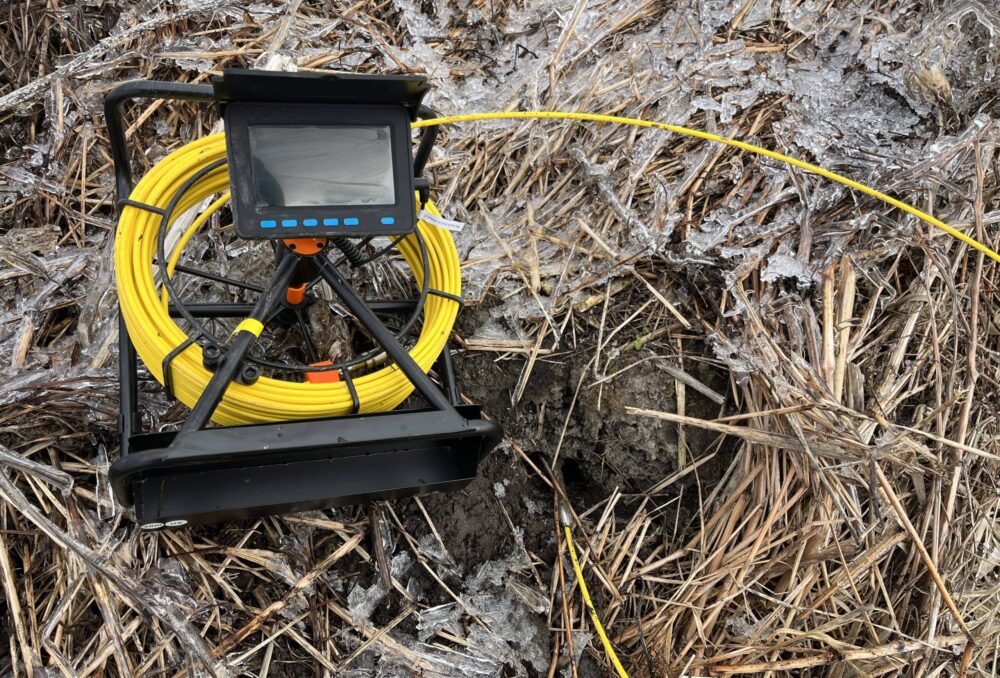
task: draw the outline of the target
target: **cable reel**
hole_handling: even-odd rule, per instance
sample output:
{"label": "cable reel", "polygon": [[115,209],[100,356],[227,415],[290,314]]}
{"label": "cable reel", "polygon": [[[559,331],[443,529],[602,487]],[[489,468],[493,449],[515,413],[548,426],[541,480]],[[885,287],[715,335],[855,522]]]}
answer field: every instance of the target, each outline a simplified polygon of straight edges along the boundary
{"label": "cable reel", "polygon": [[[194,313],[205,314],[205,308],[191,309],[179,299],[173,283],[184,246],[225,203],[228,180],[225,163],[225,140],[220,134],[184,146],[157,164],[136,187],[123,209],[116,238],[115,263],[121,308],[133,345],[153,376],[187,406],[193,407],[212,378],[203,345],[224,349],[225,337],[215,337]],[[356,359],[335,365],[282,365],[266,362],[260,366],[301,372],[305,379],[295,380],[262,376],[252,385],[232,384],[213,414],[213,421],[226,426],[350,414],[354,409],[353,397],[342,372],[351,373],[366,361]],[[416,302],[424,316],[421,332],[409,355],[427,372],[444,348],[460,306],[461,282],[458,258],[450,233],[419,220],[417,229],[396,244],[422,293]],[[413,386],[398,368],[387,367],[354,379],[359,413],[392,410],[411,394]],[[287,257],[323,257],[337,250],[323,237],[281,239],[276,249]],[[167,230],[181,213],[221,193],[191,224],[171,253],[163,251]],[[312,279],[287,285],[286,301],[291,294],[301,304]],[[337,374],[337,380],[326,382],[309,378],[326,373]],[[164,211],[163,216],[138,206],[139,202]],[[192,329],[183,329],[177,322],[186,320]],[[262,331],[252,324],[243,330]],[[378,356],[370,354],[361,357],[369,361]],[[190,341],[193,335],[208,342]],[[425,208],[436,213],[432,202]],[[184,192],[173,192],[179,183]]]}
{"label": "cable reel", "polygon": [[[447,345],[461,302],[461,271],[451,233],[416,217],[421,212],[440,216],[429,196],[429,183],[420,176],[436,137],[436,128],[423,129],[415,155],[411,148],[411,122],[436,115],[420,103],[428,87],[423,77],[285,73],[227,70],[208,87],[154,82],[128,82],[109,93],[106,105],[121,210],[115,243],[115,267],[121,314],[121,454],[110,473],[118,500],[135,507],[137,522],[146,529],[248,517],[463,487],[474,477],[479,461],[500,439],[500,427],[481,418],[479,407],[461,404]],[[141,97],[215,102],[222,114],[226,131],[190,142],[162,159],[133,188],[122,119],[123,103]],[[212,217],[228,211],[233,216],[235,237],[245,250],[271,254],[265,284],[229,277],[216,260],[213,271],[181,259]],[[310,337],[309,314],[322,302],[316,292],[324,285],[355,320],[370,348],[336,361],[319,353]],[[138,359],[169,394],[191,409],[177,432],[142,433],[137,394]],[[352,284],[352,274],[393,251],[401,255],[419,292],[413,299],[365,299]],[[264,334],[281,325],[297,328],[305,360],[274,360],[260,351]],[[192,301],[179,277],[222,286],[224,301]],[[396,410],[416,391],[428,407]],[[363,247],[381,236],[390,242],[367,256]],[[436,364],[440,383],[427,375]]]}

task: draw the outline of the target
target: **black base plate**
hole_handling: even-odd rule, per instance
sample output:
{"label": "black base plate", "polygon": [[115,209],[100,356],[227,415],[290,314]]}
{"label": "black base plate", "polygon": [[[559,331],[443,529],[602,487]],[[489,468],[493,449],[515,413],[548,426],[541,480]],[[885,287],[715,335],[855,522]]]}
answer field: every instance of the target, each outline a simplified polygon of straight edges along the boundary
{"label": "black base plate", "polygon": [[138,524],[145,529],[224,521],[328,507],[465,487],[475,476],[479,461],[501,440],[501,427],[481,418],[479,406],[459,406],[456,411],[412,410],[314,420],[205,429],[190,434],[173,446],[176,433],[138,434],[130,438],[131,453],[111,464],[110,478],[118,501],[134,506]]}

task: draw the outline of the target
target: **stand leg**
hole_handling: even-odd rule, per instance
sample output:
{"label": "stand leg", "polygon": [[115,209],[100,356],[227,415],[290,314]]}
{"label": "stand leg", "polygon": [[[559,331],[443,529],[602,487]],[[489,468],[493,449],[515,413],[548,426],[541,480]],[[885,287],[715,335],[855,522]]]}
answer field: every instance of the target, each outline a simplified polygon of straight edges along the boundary
{"label": "stand leg", "polygon": [[441,380],[445,388],[449,398],[453,405],[457,406],[462,404],[460,392],[454,370],[454,366],[450,351],[451,349],[450,342],[447,342],[438,362],[438,366],[441,376]]}
{"label": "stand leg", "polygon": [[140,427],[138,411],[138,399],[136,378],[137,372],[137,358],[135,349],[128,334],[124,319],[119,310],[118,328],[119,334],[119,379],[120,385],[119,418],[118,425],[120,437],[120,452],[122,456],[129,454],[129,441],[131,437]]}
{"label": "stand leg", "polygon": [[332,262],[325,258],[317,258],[320,273],[338,296],[397,364],[414,386],[429,402],[435,409],[446,411],[454,411],[453,406],[441,391],[401,345],[365,302],[343,278]]}
{"label": "stand leg", "polygon": [[[248,353],[258,338],[258,333],[244,328],[236,332],[229,348],[208,384],[179,433],[173,444],[184,438],[185,434],[202,429],[207,425],[216,408],[221,401],[229,385],[239,372]],[[276,310],[287,293],[288,284],[302,258],[296,255],[288,255],[281,258],[264,294],[260,296],[248,318],[262,323]]]}

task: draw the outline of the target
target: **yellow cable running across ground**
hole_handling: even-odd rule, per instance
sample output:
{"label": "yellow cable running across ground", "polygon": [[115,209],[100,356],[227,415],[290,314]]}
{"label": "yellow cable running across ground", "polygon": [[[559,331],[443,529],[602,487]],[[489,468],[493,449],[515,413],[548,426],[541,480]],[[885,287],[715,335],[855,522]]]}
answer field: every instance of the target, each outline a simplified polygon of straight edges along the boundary
{"label": "yellow cable running across ground", "polygon": [[[121,308],[131,337],[142,360],[153,375],[163,383],[162,363],[166,355],[188,338],[169,315],[167,290],[159,292],[153,275],[160,216],[126,204],[120,218],[115,241],[115,270]],[[578,112],[531,111],[523,112],[494,112],[449,116],[413,122],[413,129],[462,122],[508,119],[559,119],[619,124],[656,129],[718,143],[785,163],[864,193],[924,221],[1000,263],[1000,255],[990,247],[917,208],[866,185],[816,165],[759,146],[676,125],[626,117]],[[262,377],[254,386],[230,385],[212,420],[227,425],[343,415],[352,410],[352,398],[345,383],[318,384],[293,382]],[[200,170],[226,156],[224,135],[216,134],[191,142],[163,159],[139,182],[129,199],[165,209],[182,185]],[[227,170],[222,168],[207,174],[193,184],[173,212],[174,219],[210,196],[219,196],[187,227],[167,259],[168,275],[172,275],[187,242],[229,199]],[[422,330],[410,354],[426,372],[444,349],[458,310],[458,302],[433,295],[426,300]],[[417,227],[427,244],[430,286],[455,296],[461,296],[461,275],[455,246],[450,233],[419,220]],[[414,390],[412,384],[394,364],[354,380],[363,413],[393,410]],[[175,395],[192,407],[212,376],[202,365],[200,346],[192,344],[171,362]],[[621,678],[628,678],[596,613],[577,557],[569,525],[563,527],[573,568],[589,613],[607,655]],[[423,269],[417,239],[411,235],[397,246],[418,281],[422,279]],[[422,207],[439,216],[432,202]],[[251,328],[259,334],[263,327],[258,323]]]}
{"label": "yellow cable running across ground", "polygon": [[[416,128],[454,123],[490,120],[513,119],[564,119],[619,124],[663,130],[725,145],[780,161],[841,184],[868,195],[910,214],[956,238],[1000,263],[1000,254],[986,245],[919,209],[873,188],[832,171],[793,157],[758,146],[706,132],[671,124],[626,117],[577,112],[547,111],[528,111],[524,112],[496,112],[448,116],[418,121],[411,125]],[[621,664],[607,636],[590,598],[576,554],[569,525],[564,525],[566,539],[575,574],[593,623],[609,658],[620,676],[627,678],[628,674]]]}
{"label": "yellow cable running across ground", "polygon": [[591,599],[575,549],[569,525],[564,525],[565,537],[574,572],[591,619],[607,655],[621,678],[628,678],[628,674],[619,659],[605,631]]}
{"label": "yellow cable running across ground", "polygon": [[868,195],[910,214],[958,239],[1000,263],[1000,254],[986,245],[919,209],[859,182],[805,161],[758,146],[699,130],[671,124],[626,117],[578,112],[550,111],[527,111],[523,112],[496,112],[456,115],[423,120],[412,123],[412,127],[416,128],[462,122],[508,119],[564,119],[610,123],[665,130],[678,134],[718,143],[777,160],[823,177]]}

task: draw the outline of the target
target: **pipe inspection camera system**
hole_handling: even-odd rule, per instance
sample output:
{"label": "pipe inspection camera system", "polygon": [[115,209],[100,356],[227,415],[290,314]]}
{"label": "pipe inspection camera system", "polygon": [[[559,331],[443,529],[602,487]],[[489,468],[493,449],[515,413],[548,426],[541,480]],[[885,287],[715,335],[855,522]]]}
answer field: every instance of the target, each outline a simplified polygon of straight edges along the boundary
{"label": "pipe inspection camera system", "polygon": [[[120,455],[109,471],[117,500],[134,508],[138,526],[150,529],[245,518],[461,488],[474,478],[479,462],[500,440],[501,428],[481,416],[479,406],[461,404],[447,341],[462,301],[459,261],[451,233],[427,222],[437,215],[423,173],[438,127],[423,127],[414,154],[410,123],[436,115],[421,103],[429,87],[423,77],[354,75],[227,70],[206,86],[146,81],[124,83],[110,92],[105,102],[120,212],[115,244],[115,268],[120,307]],[[137,98],[214,102],[223,117],[226,132],[189,142],[160,161],[133,187],[123,116],[124,104]],[[191,409],[177,431],[143,432],[138,393],[138,358],[168,394]],[[363,279],[373,261],[397,250],[412,273],[417,294],[409,299],[366,298],[351,281]],[[356,323],[351,357],[332,356],[315,345],[310,315],[321,307]],[[231,243],[207,244],[180,258],[215,214],[220,233],[235,233]],[[416,391],[423,403],[397,410]],[[377,236],[391,239],[385,247],[365,247]],[[252,269],[264,282],[233,273]],[[294,350],[280,343],[292,335],[299,340]],[[256,253],[242,268],[238,257]]]}
{"label": "pipe inspection camera system", "polygon": [[[146,81],[126,83],[109,92],[105,105],[120,208],[114,259],[120,309],[120,455],[109,471],[117,499],[134,508],[138,525],[150,529],[265,515],[463,487],[475,476],[479,461],[500,441],[501,428],[482,417],[478,406],[461,404],[447,343],[462,300],[459,260],[452,237],[429,195],[429,183],[422,175],[440,124],[485,120],[571,120],[654,129],[716,143],[793,166],[863,193],[939,229],[1000,263],[1000,254],[975,238],[890,195],[815,164],[739,140],[664,122],[578,111],[498,111],[440,117],[421,103],[429,87],[423,77],[226,70],[208,86]],[[226,131],[190,142],[161,159],[134,187],[122,116],[124,104],[137,98],[215,102],[223,117]],[[142,433],[138,388],[138,358],[171,397],[191,408],[179,430]],[[358,291],[372,264],[395,248],[415,278],[416,298],[379,298],[377,281],[368,276],[369,299]],[[355,321],[349,356],[316,347],[310,322],[332,309],[328,296],[340,300],[332,312]],[[182,264],[180,259],[212,215],[219,215],[215,228]],[[425,406],[396,409],[416,391]],[[254,270],[267,279],[233,278],[233,271]],[[379,235],[390,238],[388,246],[366,247]],[[421,130],[416,152],[412,152],[411,130]]]}

